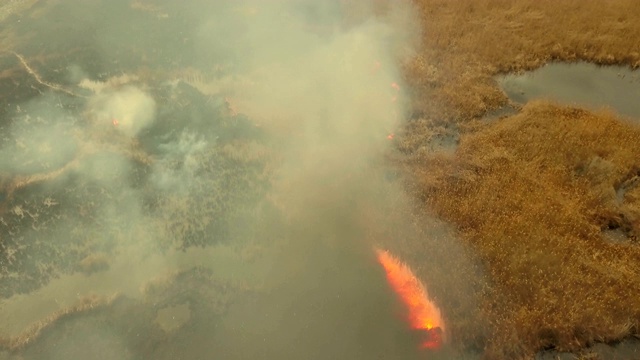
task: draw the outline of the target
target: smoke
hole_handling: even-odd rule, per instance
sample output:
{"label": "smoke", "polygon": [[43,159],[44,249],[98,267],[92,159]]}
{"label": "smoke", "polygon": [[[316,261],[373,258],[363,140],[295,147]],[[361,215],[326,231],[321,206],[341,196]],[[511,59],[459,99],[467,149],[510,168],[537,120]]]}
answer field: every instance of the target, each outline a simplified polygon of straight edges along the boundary
{"label": "smoke", "polygon": [[160,149],[165,155],[155,164],[152,179],[153,184],[159,189],[165,191],[184,192],[188,192],[190,183],[185,179],[192,179],[202,167],[198,160],[202,158],[203,154],[207,146],[207,142],[194,133],[182,132],[176,141],[160,145]]}
{"label": "smoke", "polygon": [[[347,202],[352,192],[376,182],[367,171],[389,145],[388,135],[393,133],[401,120],[402,109],[397,62],[399,40],[412,24],[409,16],[399,30],[391,15],[386,19],[369,18],[358,25],[347,26],[343,20],[350,8],[339,2],[281,1],[278,7],[257,7],[250,19],[252,30],[246,32],[246,44],[239,49],[251,48],[246,62],[240,61],[239,68],[245,68],[252,83],[237,90],[238,107],[269,130],[286,138],[286,159],[279,170],[279,177],[282,190],[276,191],[283,199],[289,212],[298,214],[311,211],[330,199]],[[398,2],[392,10],[397,11],[406,3]],[[404,47],[413,45],[405,42]]]}
{"label": "smoke", "polygon": [[57,169],[73,159],[76,154],[78,145],[72,134],[77,118],[65,112],[59,105],[58,98],[52,95],[47,95],[15,107],[14,121],[3,135],[0,151],[0,173],[29,174]]}
{"label": "smoke", "polygon": [[154,100],[150,96],[139,89],[134,87],[125,87],[125,88],[98,94],[92,99],[89,108],[95,117],[96,121],[106,125],[111,124],[126,135],[132,137],[138,135],[140,131],[151,125],[155,118],[156,105]]}
{"label": "smoke", "polygon": [[[233,97],[239,109],[257,122],[270,134],[279,139],[283,155],[274,175],[270,197],[286,220],[281,234],[286,243],[267,279],[270,293],[262,303],[239,304],[235,306],[219,340],[227,358],[406,358],[412,358],[412,345],[396,340],[403,335],[402,324],[392,317],[393,298],[389,295],[373,257],[372,228],[390,226],[381,214],[369,216],[382,208],[379,204],[402,192],[396,185],[389,183],[381,160],[391,144],[388,137],[397,130],[403,113],[402,85],[397,62],[402,55],[398,49],[412,45],[405,37],[413,24],[408,16],[400,28],[393,15],[380,18],[369,16],[354,24],[345,24],[345,10],[339,2],[280,1],[275,7],[256,4],[239,39],[245,40],[230,52],[238,55],[236,67],[250,80],[233,89]],[[215,44],[222,40],[209,33],[209,41]],[[396,208],[391,211],[405,212],[408,208]]]}
{"label": "smoke", "polygon": [[[89,8],[105,17],[88,16],[100,23],[100,31],[92,32],[91,43],[104,58],[98,73],[86,64],[67,63],[67,75],[60,80],[87,97],[65,97],[58,108],[53,94],[40,97],[28,112],[31,120],[15,112],[10,138],[0,150],[1,173],[38,173],[41,179],[58,179],[56,186],[28,193],[29,186],[15,186],[11,200],[33,214],[29,230],[16,212],[3,221],[16,239],[37,238],[53,233],[58,243],[46,244],[38,240],[19,249],[45,264],[33,278],[53,269],[58,275],[73,271],[87,255],[97,252],[131,260],[130,279],[150,273],[144,257],[154,251],[229,243],[240,248],[257,245],[275,248],[265,253],[274,263],[269,272],[251,275],[263,281],[267,293],[260,302],[243,301],[233,306],[220,326],[226,330],[212,336],[228,358],[271,358],[293,356],[308,358],[408,358],[413,341],[396,341],[407,333],[390,311],[395,304],[373,255],[374,234],[388,226],[383,211],[404,212],[409,208],[382,205],[403,191],[388,179],[388,168],[381,163],[405,112],[405,95],[398,64],[416,45],[417,29],[408,0],[389,3],[385,8],[377,2],[295,0],[183,2],[135,2],[134,10],[120,2],[94,1]],[[174,66],[198,70],[197,81],[170,75]],[[133,10],[146,16],[138,29],[126,32]],[[122,73],[124,65],[134,62],[128,53],[138,53],[144,60],[127,70],[141,75]],[[72,253],[54,266],[47,262],[47,253]],[[72,15],[86,15],[87,7],[74,13],[73,6],[66,6]],[[224,78],[205,75],[225,68]],[[177,260],[168,255],[163,260],[167,267]],[[214,91],[203,94],[190,85]]]}

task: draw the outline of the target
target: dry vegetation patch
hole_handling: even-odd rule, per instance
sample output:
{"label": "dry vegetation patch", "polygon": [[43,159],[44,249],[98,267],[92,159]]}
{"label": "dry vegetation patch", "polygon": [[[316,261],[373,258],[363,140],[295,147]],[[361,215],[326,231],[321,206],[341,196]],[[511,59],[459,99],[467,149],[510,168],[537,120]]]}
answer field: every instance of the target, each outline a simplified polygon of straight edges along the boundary
{"label": "dry vegetation patch", "polygon": [[[413,0],[418,7],[423,26],[422,49],[420,55],[407,62],[405,69],[408,80],[418,95],[414,105],[417,110],[430,116],[453,118],[477,116],[506,102],[506,98],[491,78],[494,74],[536,68],[551,60],[569,61],[584,60],[602,64],[623,64],[635,67],[640,66],[640,14],[637,10],[637,2],[630,0],[601,1],[595,0],[569,0],[565,1],[537,0],[506,1],[502,0],[467,0],[459,1],[437,0]],[[434,109],[432,100],[441,106]]]}
{"label": "dry vegetation patch", "polygon": [[[637,176],[640,151],[633,144],[640,144],[640,130],[606,113],[597,114],[547,103],[539,102],[527,105],[520,114],[487,126],[479,126],[478,130],[464,137],[455,156],[436,156],[426,159],[418,173],[425,200],[443,218],[457,225],[463,237],[470,243],[484,263],[493,283],[493,292],[482,305],[492,320],[493,335],[487,353],[500,357],[533,352],[550,346],[573,351],[595,341],[612,341],[638,332],[637,324],[640,319],[640,302],[636,295],[640,293],[640,250],[635,243],[638,232],[636,190],[630,191],[621,202],[616,187],[632,176]],[[612,243],[602,236],[602,229],[623,227],[629,240],[623,243]]]}
{"label": "dry vegetation patch", "polygon": [[[587,61],[599,64],[619,64],[640,67],[640,13],[634,0],[599,1],[475,0],[415,0],[423,28],[420,54],[404,62],[405,79],[412,92],[412,118],[399,135],[399,149],[409,156],[410,169],[418,186],[414,188],[429,210],[453,224],[486,268],[486,279],[466,279],[469,283],[487,281],[475,322],[487,322],[486,356],[494,358],[520,357],[550,346],[573,351],[595,341],[613,341],[638,332],[640,259],[637,243],[640,226],[639,145],[640,129],[608,113],[594,113],[547,103],[528,104],[518,115],[487,124],[471,120],[509,102],[493,77],[497,74],[535,69],[551,61]],[[452,338],[468,342],[474,337],[460,328],[461,318],[449,317]],[[445,138],[461,142],[456,151],[433,151],[434,141]],[[424,255],[429,251],[416,244],[407,246]],[[444,303],[444,313],[455,313],[455,306]],[[409,262],[419,264],[418,256]],[[608,233],[615,232],[614,242]]]}

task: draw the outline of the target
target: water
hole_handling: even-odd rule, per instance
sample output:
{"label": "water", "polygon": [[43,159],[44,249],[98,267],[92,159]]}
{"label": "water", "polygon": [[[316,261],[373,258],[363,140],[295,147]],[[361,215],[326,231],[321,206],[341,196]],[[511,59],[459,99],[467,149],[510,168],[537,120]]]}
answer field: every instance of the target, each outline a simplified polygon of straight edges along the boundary
{"label": "water", "polygon": [[[191,248],[185,251],[172,250],[164,254],[157,253],[137,258],[123,256],[115,260],[106,271],[102,271],[87,275],[80,273],[65,275],[51,281],[45,286],[35,291],[25,294],[15,295],[0,302],[0,337],[16,336],[28,329],[32,325],[56,312],[73,306],[87,295],[109,296],[120,294],[135,299],[141,298],[144,285],[156,278],[165,275],[187,270],[196,266],[211,269],[223,279],[246,282],[257,286],[263,279],[259,276],[268,270],[270,265],[265,261],[247,262],[242,260],[241,256],[230,247],[221,245],[207,248]],[[131,267],[135,263],[135,269]]]}
{"label": "water", "polygon": [[498,83],[512,101],[523,104],[533,99],[549,99],[563,103],[592,109],[609,108],[625,116],[640,119],[640,72],[621,66],[600,66],[584,62],[575,64],[557,63],[552,63],[534,71],[521,74],[510,74],[498,77]]}

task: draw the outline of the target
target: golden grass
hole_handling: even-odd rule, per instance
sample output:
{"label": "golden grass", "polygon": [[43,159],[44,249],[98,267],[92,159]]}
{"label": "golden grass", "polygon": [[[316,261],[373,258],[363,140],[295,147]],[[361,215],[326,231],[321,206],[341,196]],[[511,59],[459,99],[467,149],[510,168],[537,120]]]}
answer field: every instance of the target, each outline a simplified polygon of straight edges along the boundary
{"label": "golden grass", "polygon": [[542,102],[527,104],[520,114],[480,128],[464,137],[455,155],[424,158],[421,167],[415,170],[425,202],[443,218],[457,225],[461,235],[473,248],[486,267],[493,289],[482,305],[490,320],[491,334],[486,354],[499,358],[527,354],[552,345],[565,350],[575,350],[595,341],[609,341],[639,333],[640,310],[640,249],[634,243],[612,243],[604,238],[601,230],[611,227],[621,228],[633,238],[639,231],[637,216],[640,210],[636,188],[627,194],[625,201],[618,202],[615,188],[639,172],[640,148],[620,144],[640,144],[640,129],[618,120],[611,113],[596,114]]}
{"label": "golden grass", "polygon": [[[636,244],[640,227],[640,152],[634,144],[640,144],[640,129],[617,119],[614,114],[594,113],[547,103],[528,104],[519,115],[488,124],[472,120],[509,102],[493,78],[496,74],[534,69],[550,61],[588,61],[600,64],[619,64],[640,67],[640,13],[634,0],[595,1],[505,0],[414,0],[423,24],[422,47],[418,55],[404,63],[405,79],[411,90],[414,120],[406,125],[399,139],[399,149],[407,155],[415,186],[412,191],[425,202],[426,209],[452,224],[486,269],[484,280],[467,273],[465,283],[482,283],[477,312],[468,307],[462,314],[453,301],[467,292],[445,289],[438,276],[422,275],[443,307],[453,339],[465,347],[485,337],[484,356],[492,359],[526,357],[541,349],[549,347],[574,351],[596,341],[612,341],[640,332],[640,252]],[[417,243],[396,245],[407,255],[414,248],[412,266],[433,260],[433,247]],[[432,151],[430,141],[459,131],[461,144],[455,154]],[[626,243],[614,243],[605,239],[602,230],[614,229],[628,238]],[[449,287],[460,287],[458,279],[450,279]],[[437,266],[426,266],[429,271],[437,272]],[[626,189],[622,196],[615,190]]]}
{"label": "golden grass", "polygon": [[617,0],[604,2],[597,0],[565,0],[561,1],[541,0],[462,0],[458,1],[440,0],[412,0],[418,7],[423,26],[422,50],[418,56],[408,61],[405,67],[407,79],[417,95],[414,108],[430,116],[453,118],[476,116],[503,103],[507,100],[490,77],[498,73],[531,69],[553,60],[571,61],[585,60],[603,64],[623,64],[635,67],[640,66],[640,13],[635,0]]}

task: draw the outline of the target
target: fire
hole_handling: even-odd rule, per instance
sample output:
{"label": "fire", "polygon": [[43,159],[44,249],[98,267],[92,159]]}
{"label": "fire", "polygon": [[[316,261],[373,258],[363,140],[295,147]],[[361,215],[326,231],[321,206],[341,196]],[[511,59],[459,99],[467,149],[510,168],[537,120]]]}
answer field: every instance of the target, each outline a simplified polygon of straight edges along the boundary
{"label": "fire", "polygon": [[393,290],[398,294],[408,311],[408,321],[411,328],[424,332],[428,336],[421,344],[422,348],[435,349],[439,348],[443,340],[442,336],[444,329],[444,324],[441,318],[440,311],[428,297],[427,292],[424,286],[420,281],[412,272],[410,268],[386,251],[377,249],[376,251],[378,260],[385,270],[388,282]]}

